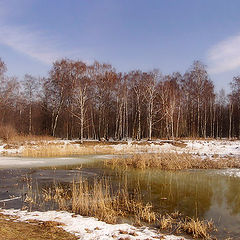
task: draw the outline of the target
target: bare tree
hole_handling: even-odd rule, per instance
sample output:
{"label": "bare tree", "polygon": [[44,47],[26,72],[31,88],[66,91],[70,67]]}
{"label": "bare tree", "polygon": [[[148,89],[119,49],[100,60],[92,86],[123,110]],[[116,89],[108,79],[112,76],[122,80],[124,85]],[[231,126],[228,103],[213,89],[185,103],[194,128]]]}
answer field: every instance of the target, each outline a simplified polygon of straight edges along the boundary
{"label": "bare tree", "polygon": [[[234,118],[236,127],[237,125],[236,132],[237,135],[239,139],[240,137],[240,76],[235,76],[230,84],[231,90],[231,97],[232,107],[233,107],[235,111]],[[233,112],[232,113],[233,115]]]}
{"label": "bare tree", "polygon": [[51,96],[50,102],[52,110],[52,135],[55,136],[56,130],[57,125],[60,114],[63,107],[66,102],[68,97],[71,96],[71,92],[73,87],[71,73],[71,71],[70,71],[72,60],[63,59],[55,62],[50,72],[50,76],[49,77],[45,83],[44,88],[45,86],[46,91],[50,91],[50,98]]}
{"label": "bare tree", "polygon": [[73,72],[72,77],[74,78],[75,86],[73,92],[73,97],[75,105],[75,110],[71,113],[80,120],[80,137],[81,143],[83,143],[84,131],[85,118],[87,109],[87,101],[89,100],[90,96],[90,88],[92,84],[91,80],[88,78],[87,73],[87,66],[83,63],[79,61],[78,61],[74,63],[73,68]]}
{"label": "bare tree", "polygon": [[37,78],[34,77],[28,74],[27,73],[24,77],[23,85],[24,91],[25,100],[26,100],[28,107],[29,111],[29,118],[28,133],[31,134],[32,134],[32,107],[33,101],[35,101],[36,100],[37,92],[39,84],[38,83]]}
{"label": "bare tree", "polygon": [[[136,136],[137,140],[140,140],[142,136],[142,129],[141,125],[142,113],[142,109],[144,94],[143,95],[144,83],[144,74],[147,74],[142,72],[138,70],[139,71],[133,71],[128,74],[128,79],[130,86],[131,91],[136,104],[136,114],[134,117],[134,124],[135,126],[135,122],[137,122],[137,127]],[[133,130],[134,132],[134,127],[133,125]],[[135,135],[133,132],[133,137]]]}
{"label": "bare tree", "polygon": [[144,100],[147,106],[147,114],[148,134],[148,139],[151,140],[152,138],[152,133],[154,122],[154,117],[157,113],[156,107],[157,87],[157,85],[161,78],[162,77],[159,71],[158,70],[154,70],[154,71],[147,73],[144,76],[144,88],[145,90],[143,92],[144,96]]}

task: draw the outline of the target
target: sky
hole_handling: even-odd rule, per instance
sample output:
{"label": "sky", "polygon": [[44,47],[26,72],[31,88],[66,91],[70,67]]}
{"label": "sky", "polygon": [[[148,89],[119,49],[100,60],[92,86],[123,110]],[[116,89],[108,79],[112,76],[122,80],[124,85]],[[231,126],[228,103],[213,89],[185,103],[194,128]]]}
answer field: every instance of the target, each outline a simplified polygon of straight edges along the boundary
{"label": "sky", "polygon": [[112,64],[117,70],[125,72],[136,69],[147,71],[157,68],[164,74],[169,74],[176,71],[183,73],[190,68],[194,60],[199,60],[206,64],[210,76],[218,91],[222,88],[229,92],[229,84],[233,77],[240,74],[240,0],[234,0],[112,0],[0,0],[0,57],[6,64],[8,68],[8,75],[15,76],[21,78],[27,73],[36,76],[47,76],[53,62],[62,58],[78,59],[90,64],[95,60]]}

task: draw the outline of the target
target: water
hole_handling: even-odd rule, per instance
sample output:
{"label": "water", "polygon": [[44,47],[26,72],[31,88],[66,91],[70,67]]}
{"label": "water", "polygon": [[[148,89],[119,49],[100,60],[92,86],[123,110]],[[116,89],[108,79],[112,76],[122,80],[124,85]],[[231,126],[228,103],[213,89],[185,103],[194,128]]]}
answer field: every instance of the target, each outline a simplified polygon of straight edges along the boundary
{"label": "water", "polygon": [[[240,239],[240,178],[231,176],[224,175],[225,170],[189,170],[173,172],[169,171],[151,170],[139,170],[131,169],[125,170],[121,169],[115,170],[106,167],[102,164],[102,160],[107,156],[89,156],[77,158],[68,165],[64,161],[64,165],[56,166],[48,167],[21,168],[9,169],[0,169],[0,200],[8,198],[12,196],[21,196],[21,199],[5,202],[0,202],[0,207],[11,208],[21,208],[24,204],[24,198],[27,191],[27,185],[32,185],[34,189],[48,188],[57,183],[67,184],[71,182],[73,178],[77,178],[81,175],[86,178],[91,179],[103,176],[108,176],[111,180],[113,184],[117,185],[119,181],[124,181],[127,177],[129,187],[131,190],[137,186],[140,186],[144,202],[152,202],[155,211],[162,213],[178,211],[187,216],[208,219],[213,219],[219,231],[215,234],[220,239],[225,239],[230,236],[234,239]],[[235,172],[240,172],[236,169]]]}

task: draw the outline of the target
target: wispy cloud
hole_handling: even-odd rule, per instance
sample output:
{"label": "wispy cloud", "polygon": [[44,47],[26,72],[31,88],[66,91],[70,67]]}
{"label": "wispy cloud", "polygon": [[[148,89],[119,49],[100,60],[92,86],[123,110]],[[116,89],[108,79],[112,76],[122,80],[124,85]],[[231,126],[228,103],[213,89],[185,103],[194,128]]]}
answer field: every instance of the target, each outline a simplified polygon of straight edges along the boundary
{"label": "wispy cloud", "polygon": [[0,25],[0,43],[8,46],[15,50],[16,50],[22,53],[38,60],[44,63],[49,64],[55,60],[67,54],[67,53],[61,50],[58,50],[58,47],[61,48],[57,40],[52,38],[47,37],[47,35],[42,32],[30,29],[26,27],[18,26]]}
{"label": "wispy cloud", "polygon": [[216,74],[226,72],[231,70],[235,70],[235,69],[240,67],[240,34],[238,34],[218,43],[209,50],[207,54],[208,59],[209,71],[211,73]]}
{"label": "wispy cloud", "polygon": [[[54,61],[60,58],[67,57],[74,57],[78,54],[82,54],[81,49],[72,49],[70,46],[67,50],[64,44],[64,40],[60,38],[54,37],[48,32],[41,30],[33,28],[29,25],[10,24],[9,21],[11,18],[11,16],[15,14],[16,2],[15,3],[15,8],[11,5],[5,0],[0,0],[0,43],[13,49],[21,53],[37,60],[41,62],[49,65]],[[25,0],[27,6],[29,1]]]}

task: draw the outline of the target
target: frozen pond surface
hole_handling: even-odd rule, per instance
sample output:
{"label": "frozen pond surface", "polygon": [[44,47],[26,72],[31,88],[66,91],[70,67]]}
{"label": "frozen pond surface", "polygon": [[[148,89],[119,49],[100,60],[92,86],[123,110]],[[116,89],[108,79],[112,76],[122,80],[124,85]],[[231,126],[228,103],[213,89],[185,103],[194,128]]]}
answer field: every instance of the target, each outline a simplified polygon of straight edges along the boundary
{"label": "frozen pond surface", "polygon": [[111,155],[91,155],[87,156],[71,157],[51,158],[32,158],[12,157],[0,157],[0,169],[7,168],[33,168],[40,167],[55,166],[59,166],[75,164],[80,164],[89,162],[94,161],[98,159],[110,158],[113,156]]}
{"label": "frozen pond surface", "polygon": [[[68,184],[72,182],[73,178],[78,178],[80,175],[86,178],[92,179],[96,177],[107,176],[111,179],[112,183],[117,185],[119,181],[123,181],[127,176],[129,187],[132,191],[139,184],[145,201],[152,201],[155,210],[161,213],[178,211],[190,217],[196,217],[209,219],[213,219],[220,231],[215,235],[220,239],[225,239],[229,236],[235,239],[240,239],[240,169],[212,170],[193,170],[170,172],[171,171],[149,170],[115,170],[104,167],[101,160],[112,156],[103,155],[101,156],[83,156],[76,158],[51,158],[47,159],[15,158],[0,158],[0,207],[7,208],[20,208],[24,205],[23,201],[27,190],[27,184],[31,183],[34,189],[48,188],[57,183]],[[22,198],[6,202],[1,202],[1,200],[8,199],[15,196],[16,197],[20,196]],[[52,206],[48,208],[39,210],[51,210]]]}

